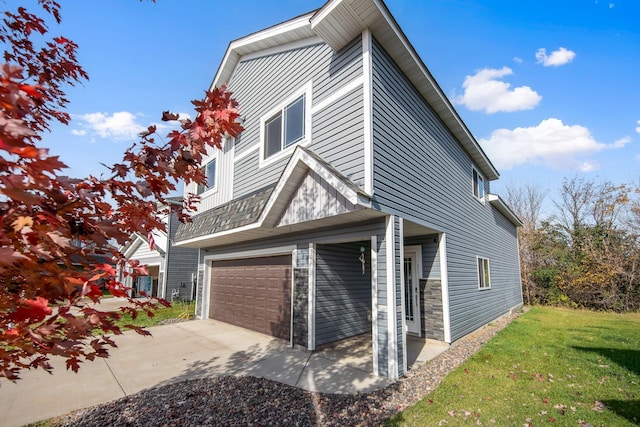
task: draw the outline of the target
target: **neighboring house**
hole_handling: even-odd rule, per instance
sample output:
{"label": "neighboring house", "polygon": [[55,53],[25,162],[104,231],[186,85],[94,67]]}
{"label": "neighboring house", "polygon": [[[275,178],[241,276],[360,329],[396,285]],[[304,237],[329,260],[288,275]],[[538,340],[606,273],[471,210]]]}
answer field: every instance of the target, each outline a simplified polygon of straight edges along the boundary
{"label": "neighboring house", "polygon": [[374,373],[395,379],[407,373],[407,334],[451,343],[522,304],[517,233],[520,221],[499,197],[490,193],[490,183],[499,175],[382,2],[378,0],[331,0],[318,10],[231,42],[212,85],[227,84],[239,103],[244,131],[235,139],[227,138],[221,151],[211,151],[205,167],[210,188],[187,186],[184,191],[199,193],[202,201],[192,223],[180,225],[175,244],[200,249],[196,307],[199,317],[217,319],[285,339],[311,350],[323,344],[367,332],[372,335]]}
{"label": "neighboring house", "polygon": [[132,296],[137,297],[143,295],[164,298],[170,300],[192,301],[195,296],[195,291],[198,261],[198,249],[175,246],[175,236],[179,223],[176,213],[172,213],[164,218],[167,228],[169,239],[166,233],[158,231],[153,233],[154,243],[154,249],[151,248],[146,236],[136,234],[132,240],[120,250],[127,259],[137,260],[142,264],[147,265],[149,275],[138,277],[135,281],[130,278],[123,278],[125,285],[132,287]]}

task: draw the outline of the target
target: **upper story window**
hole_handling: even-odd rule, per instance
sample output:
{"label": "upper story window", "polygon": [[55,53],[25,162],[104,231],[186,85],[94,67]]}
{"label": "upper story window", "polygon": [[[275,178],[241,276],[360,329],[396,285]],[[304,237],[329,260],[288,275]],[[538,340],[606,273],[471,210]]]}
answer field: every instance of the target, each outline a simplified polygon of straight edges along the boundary
{"label": "upper story window", "polygon": [[491,286],[490,277],[490,273],[489,260],[485,258],[479,257],[477,258],[478,278],[478,289],[489,289]]}
{"label": "upper story window", "polygon": [[279,106],[272,110],[260,119],[261,129],[261,150],[260,162],[270,162],[282,157],[287,149],[298,144],[304,144],[309,135],[310,121],[311,83],[309,83],[304,87],[295,93],[287,99]]}
{"label": "upper story window", "polygon": [[484,179],[474,167],[473,172],[473,193],[475,197],[482,201],[484,200]]}
{"label": "upper story window", "polygon": [[207,177],[207,184],[199,184],[197,188],[197,194],[199,195],[207,191],[216,187],[216,158],[213,158],[207,163],[202,167],[203,174]]}
{"label": "upper story window", "polygon": [[302,95],[286,106],[265,122],[265,133],[264,147],[265,159],[268,158],[303,139],[305,135],[305,95]]}

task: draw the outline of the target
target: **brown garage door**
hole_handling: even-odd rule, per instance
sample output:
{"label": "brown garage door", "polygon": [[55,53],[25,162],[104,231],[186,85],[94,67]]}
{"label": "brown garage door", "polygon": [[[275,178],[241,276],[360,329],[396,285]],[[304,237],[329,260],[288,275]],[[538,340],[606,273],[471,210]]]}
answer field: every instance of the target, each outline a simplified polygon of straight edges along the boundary
{"label": "brown garage door", "polygon": [[291,255],[219,261],[212,262],[210,304],[210,318],[221,321],[287,340],[290,340],[291,290]]}

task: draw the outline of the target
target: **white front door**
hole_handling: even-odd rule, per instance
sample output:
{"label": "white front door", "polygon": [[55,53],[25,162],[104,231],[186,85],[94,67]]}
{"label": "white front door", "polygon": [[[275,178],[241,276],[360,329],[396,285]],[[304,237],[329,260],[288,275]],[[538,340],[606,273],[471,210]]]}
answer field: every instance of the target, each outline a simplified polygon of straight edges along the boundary
{"label": "white front door", "polygon": [[404,260],[405,310],[405,320],[407,332],[414,333],[420,335],[420,308],[419,301],[417,253],[415,252],[409,252],[405,250]]}

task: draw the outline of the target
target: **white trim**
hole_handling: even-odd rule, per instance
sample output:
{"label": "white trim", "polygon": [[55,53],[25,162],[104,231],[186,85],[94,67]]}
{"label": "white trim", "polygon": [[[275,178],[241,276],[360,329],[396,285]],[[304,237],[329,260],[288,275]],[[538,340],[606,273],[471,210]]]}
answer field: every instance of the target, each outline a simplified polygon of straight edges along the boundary
{"label": "white trim", "polygon": [[[290,177],[298,166],[298,162],[303,162],[307,167],[316,173],[348,200],[355,205],[362,206],[361,200],[358,193],[346,185],[329,170],[324,167],[314,158],[303,150],[296,150],[296,151],[289,161],[264,208],[260,218],[256,223],[261,225],[269,214],[278,197],[287,183]],[[363,207],[371,207],[367,205]]]}
{"label": "white trim", "polygon": [[202,286],[203,292],[203,296],[202,319],[209,319],[210,304],[211,280],[211,268],[212,270],[211,262],[212,260],[210,255],[208,256],[205,255],[203,258],[203,282]]}
{"label": "white trim", "polygon": [[404,278],[403,270],[404,256],[404,221],[402,217],[398,217],[399,235],[400,266],[399,267],[400,271],[401,303],[401,320],[403,324],[402,330],[403,374],[404,376],[407,371],[407,330],[404,326],[404,320],[406,315],[405,310],[405,288],[406,284]]}
{"label": "white trim", "polygon": [[294,348],[294,319],[295,311],[294,313],[295,281],[295,276],[294,272],[296,267],[297,259],[297,248],[291,252],[291,275],[290,282],[291,280],[290,295],[290,348]]}
{"label": "white trim", "polygon": [[391,215],[386,218],[386,233],[385,237],[386,243],[386,265],[385,267],[387,275],[387,316],[388,338],[387,346],[388,376],[391,379],[398,379],[397,344],[397,321],[395,290],[396,281],[395,276],[395,216]]}
{"label": "white trim", "polygon": [[518,283],[520,291],[521,300],[521,304],[524,304],[524,297],[522,283],[521,259],[520,250],[520,230],[516,228],[516,244],[517,248],[518,268]]}
{"label": "white trim", "polygon": [[[159,282],[158,296],[162,298],[167,299],[166,291],[167,285],[168,276],[169,268],[169,264],[170,250],[171,244],[169,239],[167,239],[167,246],[163,260],[163,279],[161,285]],[[169,215],[167,227],[167,236],[170,232],[171,215]]]}
{"label": "white trim", "polygon": [[377,263],[377,236],[373,234],[370,238],[371,242],[371,281],[372,303],[372,342],[373,364],[373,374],[377,376],[379,375],[378,335],[378,301],[377,297],[378,291]]}
{"label": "white trim", "polygon": [[504,215],[511,223],[517,227],[521,227],[524,225],[522,222],[509,206],[502,200],[500,196],[488,192],[485,196],[491,205]]}
{"label": "white trim", "polygon": [[444,334],[444,341],[451,344],[451,335],[450,312],[449,300],[448,281],[447,255],[446,252],[446,233],[441,233],[439,237],[439,249],[440,259],[441,281],[443,312]]}
{"label": "white trim", "polygon": [[330,14],[342,1],[340,0],[335,0],[332,2],[330,1],[325,4],[320,10],[316,11],[309,21],[313,30],[319,21],[320,22],[326,18],[326,16]]}
{"label": "white trim", "polygon": [[[270,165],[287,156],[299,145],[306,145],[310,143],[311,139],[312,124],[311,119],[312,98],[313,94],[312,91],[313,83],[310,81],[304,85],[289,96],[282,102],[278,106],[273,108],[260,118],[259,163],[259,168]],[[291,103],[297,100],[300,96],[305,96],[304,127],[304,134],[303,138],[287,147],[282,148],[280,151],[265,159],[265,124],[281,111],[282,113],[282,126],[285,127],[284,113],[284,109]],[[284,139],[284,130],[281,136]]]}
{"label": "white trim", "polygon": [[423,278],[422,251],[422,245],[409,245],[404,247],[404,255],[411,254],[415,257],[415,265],[413,266],[415,270],[416,288],[414,291],[417,297],[417,306],[415,312],[416,317],[417,315],[418,329],[418,336],[422,337],[422,322],[421,303],[419,289],[420,291],[419,280]]}
{"label": "white trim", "polygon": [[[492,289],[491,288],[491,281],[490,262],[489,258],[480,256],[476,256],[476,270],[478,290],[483,291]],[[481,282],[481,278],[479,269],[480,265],[480,260],[486,261],[488,273],[489,275],[489,282],[488,286],[484,286],[482,287],[480,286]],[[484,266],[483,268],[483,273],[484,271]]]}
{"label": "white trim", "polygon": [[234,157],[234,163],[243,159],[247,157],[255,152],[260,150],[260,144],[256,144],[252,147],[247,149],[238,155]]}
{"label": "white trim", "polygon": [[125,258],[130,259],[132,256],[136,251],[144,242],[145,241],[140,234],[136,233],[134,233],[134,237],[133,241],[123,254]]}
{"label": "white trim", "polygon": [[312,115],[316,114],[336,102],[343,98],[350,93],[364,84],[363,76],[359,76],[348,83],[339,89],[334,92],[329,96],[312,106],[311,111]]}
{"label": "white trim", "polygon": [[[316,173],[350,202],[355,205],[367,208],[371,208],[371,202],[363,197],[359,192],[348,186],[330,170],[325,167],[312,156],[303,150],[301,149],[295,151],[281,175],[274,189],[266,203],[259,218],[253,223],[244,226],[207,235],[200,236],[185,240],[176,243],[176,246],[187,246],[210,240],[219,237],[260,228],[264,225],[266,218],[270,215],[274,205],[287,185],[289,179],[301,162]],[[366,235],[365,239],[370,236]]]}
{"label": "white trim", "polygon": [[212,261],[216,261],[236,259],[253,258],[274,256],[283,255],[292,255],[297,246],[294,245],[284,245],[286,246],[272,247],[261,249],[250,250],[231,252],[227,252],[220,254],[209,255],[207,258]]}
{"label": "white trim", "polygon": [[362,34],[363,52],[363,71],[364,83],[363,90],[364,94],[363,99],[364,106],[363,110],[364,140],[364,190],[368,195],[373,195],[373,127],[372,123],[373,105],[373,72],[371,48],[372,42],[372,36],[369,29],[365,29]]}
{"label": "white trim", "polygon": [[[464,135],[471,144],[477,151],[480,157],[487,162],[487,167],[495,175],[494,179],[498,178],[499,174],[474,137],[464,123],[440,87],[435,79],[428,70],[411,44],[402,31],[394,18],[388,13],[385,5],[379,0],[373,0],[373,2],[384,18],[396,37],[401,43],[421,73],[426,79],[433,90],[436,94],[445,110],[448,112]],[[442,108],[436,105],[424,94],[425,101],[436,110],[438,115],[445,123],[449,129],[449,127],[441,112]],[[467,152],[471,151],[466,148],[464,141],[460,141]],[[449,130],[457,137],[453,129]],[[407,71],[403,70],[403,74],[407,75]],[[410,79],[415,86],[415,80]],[[420,93],[425,93],[421,89]]]}
{"label": "white trim", "polygon": [[180,241],[176,242],[176,246],[187,246],[193,243],[196,243],[204,240],[208,240],[215,236],[215,237],[219,237],[223,236],[253,229],[260,228],[261,224],[261,221],[240,227],[228,230],[223,231],[209,235],[204,235],[185,240]]}
{"label": "white trim", "polygon": [[316,267],[316,247],[315,243],[309,243],[309,269],[308,273],[309,277],[308,286],[308,307],[307,311],[308,321],[308,350],[315,350],[315,334],[316,312]]}
{"label": "white trim", "polygon": [[302,48],[322,43],[324,43],[323,39],[318,36],[313,36],[308,38],[303,39],[281,45],[268,48],[249,53],[241,56],[239,60],[242,61],[250,60],[270,55],[272,55],[288,51]]}
{"label": "white trim", "polygon": [[235,152],[236,142],[237,142],[236,138],[229,138],[228,142],[231,146],[227,155],[232,157],[229,163],[229,176],[225,180],[225,184],[229,190],[228,191],[228,199],[223,202],[225,203],[234,199],[234,191],[235,161]]}
{"label": "white trim", "polygon": [[[472,181],[471,179],[472,194],[474,198],[483,204],[485,204],[486,197],[485,186],[485,178],[481,172],[472,164]],[[478,178],[478,193],[482,192],[482,197],[476,195],[476,184],[473,178],[474,171]]]}
{"label": "white trim", "polygon": [[[198,281],[200,276],[199,272],[201,271],[200,268],[201,267],[200,260],[200,254],[201,250],[202,249],[198,248],[198,264],[196,268],[195,287],[196,287],[195,298],[195,313],[197,313],[199,308],[204,304],[200,301],[200,293],[198,290]],[[204,265],[202,269],[203,272],[202,277],[204,281]],[[199,318],[204,319],[203,314],[203,310]],[[202,288],[204,291],[204,284]]]}
{"label": "white trim", "polygon": [[310,27],[310,19],[313,14],[310,13],[261,31],[231,42],[229,45],[212,83],[210,88],[218,87],[223,83],[228,83],[225,81],[220,81],[225,76],[233,74],[227,71],[228,67],[232,67],[235,71],[236,66],[242,55],[237,51],[246,51],[245,55],[249,55],[252,52],[266,49],[255,49],[250,45],[259,45],[260,43],[287,33],[303,30]]}
{"label": "white trim", "polygon": [[197,183],[194,193],[201,198],[207,197],[218,193],[219,187],[219,176],[220,162],[218,161],[219,157],[216,151],[216,153],[210,156],[205,162],[201,164],[201,169],[203,169],[203,175],[207,176],[207,170],[208,165],[212,162],[216,162],[215,168],[214,183],[214,187],[208,187],[201,193],[197,193],[199,185]]}

